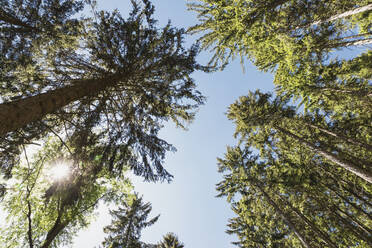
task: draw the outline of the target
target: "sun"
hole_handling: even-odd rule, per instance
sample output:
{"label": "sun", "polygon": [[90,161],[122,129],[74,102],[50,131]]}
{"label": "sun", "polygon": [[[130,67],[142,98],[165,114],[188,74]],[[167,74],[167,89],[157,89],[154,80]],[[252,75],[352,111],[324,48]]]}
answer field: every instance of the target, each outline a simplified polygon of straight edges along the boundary
{"label": "sun", "polygon": [[61,162],[51,168],[48,174],[50,174],[49,175],[53,181],[60,181],[65,179],[69,176],[70,172],[70,167],[68,164]]}

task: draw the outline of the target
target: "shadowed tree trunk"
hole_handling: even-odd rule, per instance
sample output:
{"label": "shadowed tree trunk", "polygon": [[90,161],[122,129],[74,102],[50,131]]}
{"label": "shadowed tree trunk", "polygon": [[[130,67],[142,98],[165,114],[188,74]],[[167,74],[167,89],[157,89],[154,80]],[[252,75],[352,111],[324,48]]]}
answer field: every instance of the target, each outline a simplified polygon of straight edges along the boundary
{"label": "shadowed tree trunk", "polygon": [[31,204],[29,200],[27,200],[28,212],[27,211],[28,226],[28,230],[27,234],[28,236],[28,240],[30,248],[33,248],[34,247],[33,243],[32,232],[32,227],[31,210]]}
{"label": "shadowed tree trunk", "polygon": [[359,238],[360,240],[364,240],[365,241],[372,247],[372,242],[370,237],[367,237],[365,233],[360,230],[360,229],[353,225],[344,217],[340,215],[337,211],[333,211],[333,213],[339,221],[340,220],[344,225],[344,227],[348,229],[355,234],[355,236]]}
{"label": "shadowed tree trunk", "polygon": [[[372,220],[372,217],[370,213],[369,213],[360,206],[351,201],[346,197],[338,192],[332,185],[328,185],[322,184],[325,186],[329,189],[336,195],[346,203],[353,207],[356,210],[362,213],[366,216],[371,220]],[[323,183],[319,183],[321,184]]]}
{"label": "shadowed tree trunk", "polygon": [[77,80],[70,86],[54,90],[44,93],[8,103],[4,103],[0,105],[0,138],[9,132],[14,131],[32,122],[42,119],[45,115],[53,113],[65,106],[84,97],[90,97],[98,95],[102,91],[114,85],[120,81],[120,75],[112,75],[104,78],[96,79]]}
{"label": "shadowed tree trunk", "polygon": [[2,21],[9,24],[19,26],[25,28],[30,31],[34,31],[37,30],[37,29],[33,27],[19,19],[8,13],[0,7],[0,21]]}
{"label": "shadowed tree trunk", "polygon": [[56,237],[68,224],[68,222],[61,222],[61,216],[59,215],[55,222],[54,226],[52,227],[48,233],[46,238],[41,248],[48,248]]}
{"label": "shadowed tree trunk", "polygon": [[[338,220],[342,222],[346,225],[346,223],[348,227],[353,226],[353,228],[352,232],[370,244],[371,244],[371,230],[363,224],[358,221],[355,217],[355,216],[349,214],[347,210],[343,210],[338,206],[333,203],[328,202],[323,199],[319,198],[317,194],[311,196],[312,199],[322,205],[322,207],[328,209]],[[340,213],[341,213],[347,217],[347,218],[343,217]],[[319,194],[323,192],[318,189]],[[330,189],[333,191],[335,190]]]}
{"label": "shadowed tree trunk", "polygon": [[328,235],[322,231],[310,220],[300,212],[297,208],[292,206],[292,204],[285,199],[279,194],[278,194],[280,199],[293,211],[295,212],[295,214],[312,228],[311,230],[318,234],[327,244],[330,247],[336,248],[338,247],[329,237],[329,235]]}
{"label": "shadowed tree trunk", "polygon": [[[323,166],[319,166],[319,167],[322,171],[328,175],[328,177],[332,179],[334,183],[334,185],[336,185],[340,184],[343,190],[347,191],[347,192],[355,197],[355,198],[372,208],[372,203],[368,200],[372,198],[370,194],[362,188],[354,184],[354,185],[342,179],[338,178],[333,175],[331,171],[327,170],[327,168]],[[332,185],[326,184],[322,184],[333,191]]]}
{"label": "shadowed tree trunk", "polygon": [[265,191],[259,183],[254,182],[254,184],[259,190],[263,195],[264,197],[268,202],[283,219],[284,221],[288,226],[295,234],[300,241],[303,246],[307,248],[311,248],[312,247],[311,245],[307,243],[306,239],[303,237],[289,218],[279,207],[271,198]]}
{"label": "shadowed tree trunk", "polygon": [[279,131],[288,136],[298,141],[307,147],[311,150],[323,156],[323,157],[340,166],[356,175],[370,183],[372,183],[372,174],[368,171],[361,168],[360,167],[349,162],[342,161],[333,154],[327,151],[325,151],[319,148],[313,144],[294,134],[287,130],[277,126],[274,127]]}

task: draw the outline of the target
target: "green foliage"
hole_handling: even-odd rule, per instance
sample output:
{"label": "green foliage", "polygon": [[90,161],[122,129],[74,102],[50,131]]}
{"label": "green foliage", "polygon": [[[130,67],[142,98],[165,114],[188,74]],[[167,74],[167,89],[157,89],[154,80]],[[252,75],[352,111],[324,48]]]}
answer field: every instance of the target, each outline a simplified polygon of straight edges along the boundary
{"label": "green foliage", "polygon": [[[275,144],[277,137],[288,139],[297,144],[302,146],[326,160],[353,172],[350,168],[355,167],[365,171],[365,175],[370,177],[371,173],[368,167],[371,162],[369,158],[371,147],[369,138],[372,131],[368,125],[364,127],[353,125],[359,123],[360,119],[357,117],[349,117],[344,120],[334,120],[319,113],[303,115],[295,114],[294,108],[288,105],[279,96],[270,102],[270,94],[263,94],[257,91],[239,99],[239,101],[232,105],[228,114],[229,118],[235,121],[236,125],[236,135],[240,135],[243,137],[249,137],[261,132],[265,133],[264,140],[258,141],[261,143]],[[255,141],[259,137],[253,137]],[[342,125],[343,131],[339,130]],[[350,132],[345,135],[345,131]]]}
{"label": "green foliage", "polygon": [[167,234],[163,236],[163,240],[155,247],[160,248],[184,248],[184,245],[179,241],[177,236],[175,234],[171,233],[167,233]]}
{"label": "green foliage", "polygon": [[[87,226],[95,216],[95,210],[102,201],[115,203],[124,201],[132,188],[128,180],[123,176],[115,178],[102,166],[103,161],[98,159],[93,161],[78,161],[71,157],[66,147],[58,141],[51,139],[45,143],[42,149],[35,154],[31,160],[28,159],[26,149],[24,154],[25,158],[14,169],[13,179],[6,181],[7,193],[1,203],[1,208],[7,212],[7,223],[3,223],[1,227],[0,243],[8,247],[58,247],[63,244],[69,244],[78,230]],[[53,169],[56,165],[62,163],[69,166],[69,174],[62,178],[54,178]]]}
{"label": "green foliage", "polygon": [[344,16],[342,14],[370,5],[369,1],[290,1],[286,0],[276,1],[252,1],[248,0],[230,1],[217,1],[202,0],[189,4],[189,9],[197,12],[200,23],[190,28],[191,33],[202,33],[200,40],[204,49],[211,49],[214,54],[210,62],[213,66],[226,66],[231,59],[239,55],[242,63],[246,57],[261,70],[275,72],[275,78],[274,83],[277,87],[277,93],[298,103],[300,108],[303,103],[306,110],[313,111],[320,109],[333,115],[333,118],[341,118],[345,115],[356,115],[366,120],[371,118],[371,98],[370,67],[371,55],[370,51],[365,51],[350,60],[330,59],[336,55],[338,50],[345,47],[349,48],[371,44],[370,20],[372,11],[370,10]]}
{"label": "green foliage", "polygon": [[293,71],[283,64],[281,64],[276,72],[274,82],[277,87],[277,93],[295,101],[300,101],[304,104],[305,110],[315,112],[318,108],[329,113],[334,118],[339,118],[345,114],[358,116],[359,119],[371,119],[371,99],[372,87],[370,82],[371,76],[370,67],[371,69],[371,51],[368,51],[348,61],[344,60],[340,61],[336,60],[331,61],[328,65],[321,65],[303,64]]}
{"label": "green foliage", "polygon": [[[228,233],[238,235],[239,241],[234,244],[243,247],[366,247],[371,245],[372,232],[369,228],[371,217],[371,207],[370,203],[372,175],[371,166],[371,98],[370,51],[365,51],[349,60],[336,59],[334,52],[342,48],[371,44],[370,20],[371,10],[355,12],[362,7],[370,6],[370,1],[287,1],[252,1],[248,0],[228,1],[200,0],[189,4],[189,9],[198,13],[199,23],[188,30],[192,33],[201,33],[202,48],[214,52],[209,64],[223,69],[235,56],[240,56],[242,62],[247,58],[261,70],[275,72],[276,98],[271,100],[271,95],[255,92],[241,98],[229,108],[228,117],[236,123],[235,137],[239,138],[239,146],[229,148],[224,159],[219,160],[220,172],[224,174],[224,180],[216,186],[222,196],[227,196],[237,217],[230,220]],[[297,108],[287,104],[291,100],[297,104]],[[252,150],[259,155],[253,155]]]}
{"label": "green foliage", "polygon": [[[232,208],[237,216],[230,219],[228,233],[238,235],[239,241],[235,243],[241,247],[297,247],[301,246],[316,247],[369,247],[372,241],[372,234],[370,228],[372,207],[370,203],[372,189],[370,184],[344,168],[337,161],[345,161],[370,173],[371,155],[371,127],[361,127],[351,118],[344,120],[332,120],[319,113],[300,115],[288,103],[279,97],[272,99],[270,94],[263,94],[258,91],[241,98],[229,108],[228,117],[236,123],[236,137],[239,137],[239,146],[229,147],[224,159],[219,159],[219,171],[224,174],[223,180],[216,186],[221,196],[226,196],[232,203]],[[252,149],[259,154],[253,156]]]}
{"label": "green foliage", "polygon": [[[177,126],[184,128],[194,117],[195,111],[205,100],[199,91],[190,75],[196,70],[207,70],[195,61],[199,49],[196,45],[187,49],[183,47],[185,30],[172,27],[170,23],[161,29],[156,26],[156,21],[153,17],[154,7],[149,1],[144,0],[142,5],[133,0],[133,9],[126,20],[118,13],[96,12],[96,21],[85,20],[89,23],[83,25],[82,35],[79,39],[78,45],[67,46],[63,45],[45,48],[53,51],[53,56],[43,57],[43,53],[39,54],[38,64],[46,80],[43,84],[50,94],[55,90],[68,88],[73,93],[76,82],[89,84],[93,80],[100,80],[102,89],[93,92],[89,91],[76,101],[71,102],[52,113],[43,113],[38,120],[28,124],[20,129],[9,132],[2,141],[3,147],[16,155],[19,145],[51,132],[66,136],[75,143],[73,147],[82,147],[95,144],[104,152],[107,160],[115,159],[119,172],[121,167],[128,166],[137,174],[150,181],[165,180],[170,181],[172,177],[162,166],[166,151],[175,151],[173,146],[157,136],[165,121],[172,120]],[[10,171],[14,160],[10,160],[2,168],[8,172]],[[25,100],[39,96],[41,89]],[[37,84],[36,80],[30,82],[29,86]],[[64,98],[65,94],[57,97]]]}
{"label": "green foliage", "polygon": [[[55,56],[56,52],[65,47],[77,47],[81,38],[84,23],[89,20],[73,18],[84,8],[84,1],[76,1],[66,0],[62,1],[46,0],[42,1],[34,0],[27,1],[11,0],[0,0],[0,103],[8,102],[28,96],[31,96],[44,91],[51,87],[52,80],[47,72],[51,69],[50,66],[45,67],[41,62],[46,61]],[[19,162],[20,144],[30,144],[34,140],[40,138],[40,135],[44,133],[46,128],[38,123],[34,123],[5,137],[0,137],[0,157],[1,171],[9,176],[13,166]]]}
{"label": "green foliage", "polygon": [[0,90],[1,96],[0,100],[4,101],[8,101],[14,98],[32,95],[42,90],[42,88],[47,86],[47,75],[40,66],[40,61],[54,56],[56,51],[68,47],[72,48],[77,46],[82,34],[82,30],[84,23],[89,20],[81,19],[76,19],[72,17],[83,9],[85,1],[65,0],[61,1],[47,0],[42,1],[34,0],[29,1],[9,0],[1,0],[0,15],[0,53],[1,61]]}
{"label": "green foliage", "polygon": [[104,232],[108,235],[103,243],[103,247],[117,248],[121,247],[132,248],[142,248],[144,243],[140,242],[141,233],[142,229],[152,225],[159,219],[159,215],[149,220],[148,221],[148,217],[152,209],[151,204],[143,202],[142,198],[135,194],[130,198],[126,201],[122,202],[122,206],[120,206],[118,210],[109,211],[113,217],[112,223],[104,228]]}
{"label": "green foliage", "polygon": [[[240,55],[242,60],[246,57],[262,70],[274,70],[279,63],[287,63],[291,66],[295,66],[298,62],[321,58],[333,48],[338,48],[342,46],[348,46],[352,39],[345,39],[345,31],[351,28],[349,19],[343,20],[336,18],[332,21],[326,21],[327,19],[344,12],[368,4],[368,1],[296,1],[280,0],[264,1],[238,0],[220,1],[201,0],[189,4],[189,10],[197,12],[200,23],[190,28],[191,33],[203,32],[201,39],[204,49],[211,48],[215,55],[211,59],[211,64],[224,66],[236,55]],[[359,26],[355,20],[354,25]]]}

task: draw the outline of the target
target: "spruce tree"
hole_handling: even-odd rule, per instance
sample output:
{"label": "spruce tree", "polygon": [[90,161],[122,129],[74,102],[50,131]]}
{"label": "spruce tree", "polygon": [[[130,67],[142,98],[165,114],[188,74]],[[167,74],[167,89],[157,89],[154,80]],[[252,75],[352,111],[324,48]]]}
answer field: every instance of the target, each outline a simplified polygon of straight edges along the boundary
{"label": "spruce tree", "polygon": [[[76,17],[83,8],[85,1],[75,1],[67,0],[61,1],[45,0],[41,1],[37,0],[24,1],[12,0],[0,0],[0,103],[8,102],[37,94],[51,87],[50,75],[46,74],[46,70],[50,70],[50,66],[46,67],[40,63],[44,62],[55,56],[57,52],[64,48],[76,49],[81,38],[85,23],[89,20]],[[0,157],[1,169],[8,177],[12,167],[17,163],[20,151],[20,145],[33,143],[33,140],[40,138],[40,134],[44,133],[46,128],[38,123],[34,123],[26,128],[10,134],[6,137],[0,134]],[[4,112],[1,116],[7,119],[7,115]]]}
{"label": "spruce tree", "polygon": [[167,233],[167,234],[163,236],[163,240],[157,245],[157,248],[184,248],[184,247],[183,243],[179,241],[177,236],[175,234],[171,233]]}
{"label": "spruce tree", "polygon": [[136,193],[129,202],[123,202],[123,205],[117,210],[110,211],[113,218],[112,223],[104,228],[104,232],[108,235],[103,243],[103,247],[117,248],[121,247],[132,248],[142,248],[142,242],[140,241],[141,233],[142,229],[152,225],[159,219],[159,215],[149,220],[148,219],[150,213],[152,208],[150,203],[144,203],[141,196],[140,198]]}
{"label": "spruce tree", "polygon": [[[189,4],[189,9],[198,13],[200,23],[190,28],[190,32],[194,33],[207,31],[200,39],[206,49],[211,48],[215,54],[211,61],[215,65],[220,64],[224,65],[237,55],[251,59],[261,70],[275,69],[279,62],[291,63],[294,67],[298,61],[305,61],[309,58],[315,58],[324,54],[335,48],[367,44],[371,44],[370,32],[364,32],[364,26],[363,22],[365,18],[370,19],[371,5],[368,1],[290,1],[286,0],[276,1],[252,1],[248,0],[230,1],[219,1],[202,0]],[[359,24],[361,28],[359,34],[350,36],[344,33]]]}
{"label": "spruce tree", "polygon": [[[263,94],[258,91],[254,93],[250,93],[247,97],[241,97],[238,102],[230,106],[228,117],[234,120],[237,125],[237,133],[246,137],[253,137],[257,131],[262,131],[266,133],[265,141],[261,141],[269,144],[279,139],[290,140],[294,143],[304,147],[313,153],[336,165],[341,167],[371,183],[372,179],[369,165],[372,164],[367,154],[370,154],[370,140],[362,141],[354,141],[359,144],[356,148],[354,144],[345,144],[345,138],[336,137],[336,139],[329,134],[325,135],[325,129],[317,129],[312,123],[311,117],[302,117],[296,114],[294,108],[288,105],[279,96],[270,102],[270,94]],[[371,129],[366,127],[364,135],[371,135]],[[365,143],[366,149],[360,149],[361,143]],[[323,125],[333,125],[324,121],[323,116]],[[359,160],[354,156],[359,152]],[[311,131],[314,127],[319,133]],[[303,123],[305,123],[309,129],[305,129]],[[322,118],[319,115],[314,118]]]}
{"label": "spruce tree", "polygon": [[[239,241],[234,243],[241,247],[255,247],[259,246],[274,247],[349,247],[355,245],[367,246],[371,244],[372,233],[368,226],[371,221],[370,215],[364,212],[362,208],[370,209],[367,203],[360,203],[361,198],[355,200],[350,193],[344,191],[337,183],[327,185],[321,184],[330,180],[329,175],[320,170],[321,166],[326,167],[330,165],[310,164],[313,160],[301,151],[286,156],[279,153],[275,155],[269,153],[265,155],[260,153],[260,159],[250,151],[250,141],[241,143],[238,147],[229,147],[224,159],[219,159],[220,171],[224,176],[223,180],[216,186],[221,196],[226,196],[232,204],[232,209],[237,215],[229,221],[227,233],[237,234]],[[349,203],[344,200],[348,198]],[[344,178],[345,174],[339,177]]]}
{"label": "spruce tree", "polygon": [[275,72],[274,83],[277,87],[277,93],[298,102],[300,106],[304,105],[306,109],[312,111],[319,108],[324,111],[332,113],[334,118],[341,118],[345,115],[356,115],[365,120],[371,119],[371,89],[369,72],[371,56],[369,51],[363,51],[357,56],[349,60],[334,58],[338,55],[337,51],[346,48],[353,49],[358,46],[362,47],[371,44],[371,32],[368,26],[372,17],[372,5],[367,1],[254,1],[247,0],[235,1],[214,1],[202,0],[190,4],[189,9],[197,12],[200,23],[190,28],[191,33],[204,32],[200,39],[204,49],[211,49],[214,54],[210,63],[224,67],[233,57],[240,56],[242,62],[247,58],[261,70]]}
{"label": "spruce tree", "polygon": [[[132,168],[137,175],[144,176],[146,180],[170,180],[172,176],[161,166],[166,152],[175,148],[157,137],[163,121],[171,120],[181,127],[193,119],[195,109],[205,100],[196,89],[194,82],[189,75],[196,70],[205,70],[195,60],[198,50],[197,45],[187,49],[183,48],[184,30],[172,27],[170,23],[160,30],[153,18],[154,6],[148,1],[144,0],[142,4],[133,1],[133,8],[127,20],[121,17],[118,12],[109,13],[101,11],[96,13],[97,21],[88,26],[81,42],[82,48],[60,47],[54,57],[43,60],[41,67],[46,75],[46,92],[36,92],[30,96],[0,104],[0,135],[4,141],[3,147],[17,147],[21,144],[50,132],[58,133],[63,132],[66,137],[79,145],[73,146],[82,147],[86,144],[107,144],[107,153],[110,157],[121,156],[118,160]],[[26,137],[17,134],[27,133],[30,128],[33,134]],[[13,163],[9,162],[5,169],[10,170]]]}
{"label": "spruce tree", "polygon": [[[229,107],[228,117],[236,123],[236,135],[239,139],[239,146],[229,147],[224,159],[219,160],[220,172],[224,174],[224,179],[216,186],[221,196],[227,196],[237,216],[230,220],[228,233],[238,235],[239,241],[234,243],[242,247],[262,246],[273,247],[289,246],[318,247],[349,247],[355,245],[368,246],[372,244],[372,233],[369,227],[371,221],[370,206],[371,189],[369,180],[370,166],[370,139],[371,129],[367,126],[360,126],[358,117],[349,117],[343,120],[330,118],[320,111],[311,113],[300,114],[281,97],[271,98],[271,94],[264,94],[258,91],[240,99]],[[351,166],[361,173],[360,175],[347,166]]]}

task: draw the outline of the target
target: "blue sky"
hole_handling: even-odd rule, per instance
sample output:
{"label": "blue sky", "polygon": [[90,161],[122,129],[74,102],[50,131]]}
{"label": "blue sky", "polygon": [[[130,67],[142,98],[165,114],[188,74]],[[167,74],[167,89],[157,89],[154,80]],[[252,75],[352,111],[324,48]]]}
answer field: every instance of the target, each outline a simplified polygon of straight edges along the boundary
{"label": "blue sky", "polygon": [[[233,145],[237,142],[233,138],[234,127],[233,123],[227,120],[225,114],[229,105],[236,101],[239,96],[246,95],[251,90],[273,91],[272,74],[259,72],[251,64],[247,64],[244,74],[238,60],[229,65],[224,71],[210,74],[198,72],[193,75],[199,89],[207,98],[207,103],[201,107],[188,131],[177,129],[170,123],[161,131],[161,137],[176,146],[178,150],[176,153],[168,154],[165,166],[175,177],[173,183],[144,183],[141,178],[133,178],[133,183],[136,191],[143,195],[145,200],[151,202],[153,207],[153,215],[161,214],[158,222],[143,232],[142,241],[156,243],[168,232],[175,232],[188,248],[223,248],[232,247],[231,242],[235,239],[225,233],[228,218],[233,215],[225,199],[216,198],[215,184],[222,180],[217,171],[216,158],[223,156],[227,145]],[[186,0],[153,0],[156,10],[155,14],[161,26],[165,25],[170,19],[175,26],[186,28],[197,23],[195,13],[187,11]],[[89,228],[78,233],[72,247],[81,248],[98,246],[104,238],[103,227],[111,222],[106,208],[101,207],[97,219]],[[130,0],[98,0],[98,9],[111,10],[117,8],[125,17],[129,10]],[[342,56],[349,59],[366,48],[352,50],[344,49]],[[200,62],[205,63],[212,55],[204,51],[198,58]],[[196,37],[189,37],[187,44],[191,44]],[[3,217],[0,210],[0,223]],[[341,57],[341,52],[336,54]]]}
{"label": "blue sky", "polygon": [[[174,176],[173,183],[144,183],[140,177],[132,179],[136,191],[143,195],[145,200],[151,202],[153,207],[153,215],[160,214],[159,221],[143,232],[142,241],[156,243],[168,232],[175,232],[184,243],[185,247],[196,248],[204,248],[208,247],[219,248],[234,247],[230,244],[234,238],[225,233],[228,218],[232,216],[229,206],[224,198],[216,198],[215,184],[219,182],[221,178],[217,171],[216,158],[223,156],[227,145],[232,145],[236,143],[233,138],[234,126],[225,116],[228,106],[250,90],[260,89],[266,91],[273,89],[271,74],[258,72],[253,65],[247,64],[245,73],[243,73],[238,58],[223,71],[209,74],[199,72],[192,75],[199,89],[207,98],[207,103],[201,107],[188,131],[175,128],[172,124],[167,124],[161,133],[161,137],[175,145],[178,151],[172,154],[168,154],[165,166]],[[186,1],[180,0],[154,0],[156,18],[163,27],[170,19],[172,24],[178,27],[188,27],[197,23],[196,14],[187,10]],[[103,239],[102,227],[110,222],[110,218],[105,209],[101,208],[100,215],[97,220],[88,230],[80,232],[73,246],[77,248],[94,246],[100,244]],[[128,14],[130,0],[98,0],[98,9],[110,9],[118,8],[124,17]],[[206,62],[212,54],[204,53],[198,57],[200,62]],[[187,44],[191,44],[195,37],[189,37]]]}

